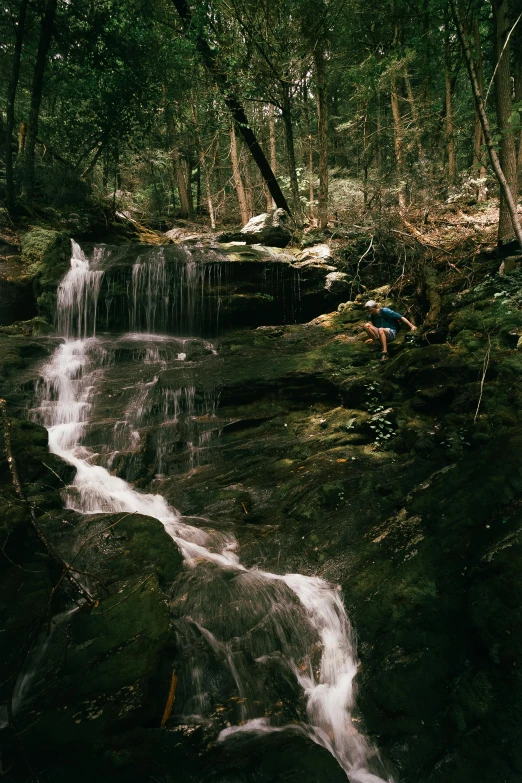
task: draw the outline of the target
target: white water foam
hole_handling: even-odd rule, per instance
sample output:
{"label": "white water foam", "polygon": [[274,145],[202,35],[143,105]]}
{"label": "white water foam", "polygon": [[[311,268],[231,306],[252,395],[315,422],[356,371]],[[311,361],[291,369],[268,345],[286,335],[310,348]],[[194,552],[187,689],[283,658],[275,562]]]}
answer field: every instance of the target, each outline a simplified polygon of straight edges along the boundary
{"label": "white water foam", "polygon": [[[254,718],[222,731],[219,737],[221,741],[238,732],[257,733],[286,730],[303,732],[333,755],[353,783],[383,783],[383,779],[369,770],[369,762],[377,754],[354,724],[351,713],[354,706],[354,680],[358,666],[353,635],[338,589],[333,588],[320,578],[295,574],[279,575],[243,567],[235,551],[237,543],[231,534],[206,531],[183,522],[180,515],[162,496],[137,492],[126,482],[94,463],[94,456],[82,443],[92,404],[93,390],[104,366],[104,349],[95,337],[84,338],[90,321],[86,311],[95,304],[100,279],[89,268],[89,262],[74,242],[71,269],[60,285],[59,298],[63,309],[60,322],[68,338],[42,368],[38,394],[39,403],[33,413],[48,429],[50,450],[75,467],[78,472],[66,496],[67,507],[86,514],[114,512],[140,513],[158,519],[180,548],[187,566],[196,572],[200,564],[210,564],[242,575],[246,599],[252,601],[261,596],[276,616],[277,642],[281,656],[303,690],[306,698],[307,725],[272,726],[266,718]],[[230,642],[221,642],[204,626],[192,619],[199,632],[213,652],[220,655],[231,673],[240,696],[248,689],[235,662]],[[312,632],[321,650],[319,671],[314,671],[310,656],[304,665],[288,641],[291,632],[299,634],[299,623],[303,623],[303,632]],[[273,593],[273,586],[284,583],[300,602],[301,610],[296,612],[295,604],[281,605],[285,597],[279,592]],[[248,718],[246,708],[240,707],[240,719]],[[74,330],[85,339],[70,339]],[[201,673],[194,670],[193,679],[201,679]]]}

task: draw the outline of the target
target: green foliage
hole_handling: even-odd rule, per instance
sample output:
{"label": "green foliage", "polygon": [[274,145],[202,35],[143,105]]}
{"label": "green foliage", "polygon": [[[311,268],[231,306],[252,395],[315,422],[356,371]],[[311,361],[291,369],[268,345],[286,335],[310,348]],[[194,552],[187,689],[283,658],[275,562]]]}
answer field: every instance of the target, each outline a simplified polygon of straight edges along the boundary
{"label": "green foliage", "polygon": [[385,447],[389,440],[395,436],[395,429],[393,424],[389,418],[392,413],[392,408],[386,408],[381,402],[382,396],[378,382],[372,382],[366,385],[366,396],[367,394],[366,408],[370,416],[370,427],[373,431],[375,438],[375,446],[380,447]]}

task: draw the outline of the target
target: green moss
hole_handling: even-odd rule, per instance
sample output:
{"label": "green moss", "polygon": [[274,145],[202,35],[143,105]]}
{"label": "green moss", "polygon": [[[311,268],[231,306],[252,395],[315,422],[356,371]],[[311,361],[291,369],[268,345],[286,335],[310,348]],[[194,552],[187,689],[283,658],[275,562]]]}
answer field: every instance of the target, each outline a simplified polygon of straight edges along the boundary
{"label": "green moss", "polygon": [[40,228],[34,228],[25,234],[22,243],[22,260],[27,266],[28,274],[37,279],[42,287],[56,285],[63,276],[68,267],[68,260],[70,256],[70,236],[66,233]]}

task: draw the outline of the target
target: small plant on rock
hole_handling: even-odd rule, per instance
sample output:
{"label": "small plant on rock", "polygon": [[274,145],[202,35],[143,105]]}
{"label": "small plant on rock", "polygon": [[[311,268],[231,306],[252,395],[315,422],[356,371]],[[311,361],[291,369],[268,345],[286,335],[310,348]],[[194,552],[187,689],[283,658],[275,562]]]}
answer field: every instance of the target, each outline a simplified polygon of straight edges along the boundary
{"label": "small plant on rock", "polygon": [[375,446],[382,447],[389,442],[389,440],[395,436],[395,430],[392,421],[390,421],[389,416],[392,412],[392,408],[385,408],[381,403],[381,394],[379,384],[375,383],[370,383],[366,386],[367,396],[367,401],[366,406],[367,410],[371,415],[369,427],[374,431],[375,437]]}

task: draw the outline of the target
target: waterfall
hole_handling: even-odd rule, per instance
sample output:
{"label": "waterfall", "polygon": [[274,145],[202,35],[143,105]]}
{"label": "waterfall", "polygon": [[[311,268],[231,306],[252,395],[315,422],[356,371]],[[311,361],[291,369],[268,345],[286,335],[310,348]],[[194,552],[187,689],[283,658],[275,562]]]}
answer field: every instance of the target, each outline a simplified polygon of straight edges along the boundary
{"label": "waterfall", "polygon": [[103,271],[91,270],[88,260],[78,244],[72,240],[71,267],[58,287],[57,304],[58,332],[68,337],[75,335],[79,337],[85,337],[89,334],[95,335],[96,331],[97,307]]}
{"label": "waterfall", "polygon": [[[181,256],[167,267],[164,248],[148,252],[147,258],[139,258],[133,266],[130,286],[128,324],[132,332],[138,333],[144,330],[150,334],[160,331],[179,332],[189,335],[196,335],[208,330],[214,333],[219,329],[222,315],[220,293],[224,263],[205,263],[197,262],[188,249],[178,250]],[[213,299],[208,295],[214,290],[218,292],[217,298]]]}
{"label": "waterfall", "polygon": [[[179,687],[184,694],[183,716],[206,722],[215,706],[214,696],[206,691],[203,673],[210,666],[223,668],[222,680],[235,692],[236,722],[219,731],[219,742],[239,733],[261,734],[273,731],[300,731],[329,751],[354,783],[383,783],[383,779],[369,769],[378,754],[358,730],[352,716],[355,698],[354,681],[358,666],[354,637],[339,590],[319,578],[293,574],[274,574],[242,565],[237,554],[237,543],[231,533],[213,529],[211,521],[199,520],[199,527],[190,523],[160,495],[137,492],[131,485],[96,463],[96,457],[83,443],[96,389],[108,360],[107,350],[95,334],[95,316],[102,272],[93,271],[78,245],[74,243],[70,269],[59,286],[59,327],[66,338],[42,369],[33,416],[48,428],[50,450],[76,468],[76,477],[65,493],[66,506],[84,514],[115,512],[139,513],[158,519],[181,550],[185,563],[183,578],[187,583],[174,608],[181,649],[189,649]],[[157,310],[147,304],[146,327],[154,330],[159,314],[168,302],[160,258],[156,268],[145,273],[140,266],[133,276],[133,302],[135,322],[141,321],[139,299],[144,290],[149,304],[154,285],[160,286]],[[192,418],[196,411],[194,388],[161,390],[164,418],[177,421],[183,411]],[[139,387],[121,428],[133,433],[159,388],[156,375],[152,381]],[[296,705],[288,721],[282,713],[270,719],[266,715],[269,699],[282,703],[274,689],[280,680],[294,696]],[[197,413],[211,421],[217,402],[216,396],[208,393]],[[151,334],[147,362],[161,361],[161,347]],[[210,429],[203,428],[197,447],[205,447]],[[185,300],[186,313],[194,312],[194,304]],[[305,705],[300,718],[299,700]],[[195,271],[188,267],[187,278]]]}

